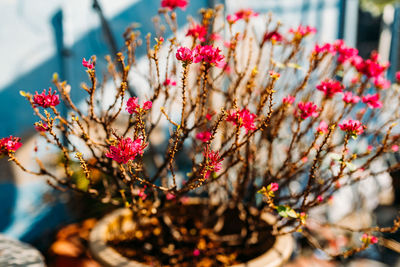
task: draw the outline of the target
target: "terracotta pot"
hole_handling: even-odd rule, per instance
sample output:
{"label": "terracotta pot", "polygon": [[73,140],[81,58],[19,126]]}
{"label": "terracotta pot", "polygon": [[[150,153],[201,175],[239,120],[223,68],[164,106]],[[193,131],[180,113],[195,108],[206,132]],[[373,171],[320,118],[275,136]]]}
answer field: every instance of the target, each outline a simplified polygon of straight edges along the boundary
{"label": "terracotta pot", "polygon": [[[111,247],[106,244],[107,236],[111,226],[116,224],[116,222],[121,223],[123,228],[127,227],[128,228],[132,227],[133,222],[130,220],[131,212],[129,209],[122,208],[114,211],[100,220],[92,230],[89,239],[89,246],[93,256],[97,260],[104,266],[109,267],[149,267],[151,266],[124,257]],[[235,265],[231,267],[275,267],[282,266],[290,257],[294,248],[294,241],[291,235],[284,235],[282,236],[277,236],[274,244],[268,251],[246,263]],[[272,216],[268,214],[263,214],[262,219],[270,223],[273,221]]]}

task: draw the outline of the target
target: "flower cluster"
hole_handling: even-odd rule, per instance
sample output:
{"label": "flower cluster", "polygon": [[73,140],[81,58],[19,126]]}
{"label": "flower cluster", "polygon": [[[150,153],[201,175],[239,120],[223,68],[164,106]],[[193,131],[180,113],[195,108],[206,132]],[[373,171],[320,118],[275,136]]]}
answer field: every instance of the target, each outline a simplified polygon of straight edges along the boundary
{"label": "flower cluster", "polygon": [[204,42],[206,39],[207,31],[206,27],[202,26],[203,25],[193,24],[189,29],[186,35],[187,36],[192,36],[193,38],[198,39],[202,42]]}
{"label": "flower cluster", "polygon": [[232,24],[240,20],[245,20],[247,23],[252,17],[256,17],[259,15],[251,9],[242,9],[231,15],[227,15],[226,20],[227,18],[228,23]]}
{"label": "flower cluster", "polygon": [[238,125],[245,128],[246,132],[247,133],[256,129],[255,123],[255,119],[257,118],[256,114],[250,113],[249,109],[244,108],[239,111],[230,110],[232,111],[230,111],[226,120],[234,125]]}
{"label": "flower cluster", "polygon": [[129,137],[127,138],[120,138],[117,143],[116,145],[111,145],[108,152],[106,153],[106,157],[110,158],[121,164],[126,164],[129,160],[134,160],[137,155],[143,155],[144,149],[147,145],[143,143],[143,139],[139,138],[133,141]]}
{"label": "flower cluster", "polygon": [[59,98],[55,91],[53,93],[51,88],[50,87],[47,94],[45,88],[41,94],[40,94],[36,91],[35,95],[33,96],[33,100],[35,107],[39,106],[45,108],[54,107],[58,105],[60,103]]}
{"label": "flower cluster", "polygon": [[295,114],[303,120],[307,119],[309,117],[318,117],[319,113],[318,110],[318,106],[316,105],[312,102],[299,102],[297,106],[299,108],[295,110]]}
{"label": "flower cluster", "polygon": [[350,120],[346,120],[341,124],[339,124],[339,126],[341,130],[346,132],[352,136],[355,137],[363,133],[364,129],[364,127],[361,122],[357,120],[353,120],[349,119]]}
{"label": "flower cluster", "polygon": [[322,91],[325,95],[326,98],[332,98],[335,94],[340,93],[341,93],[343,89],[343,85],[338,81],[332,80],[333,79],[328,79],[323,81],[318,85],[315,87],[320,91]]}
{"label": "flower cluster", "polygon": [[207,147],[206,147],[203,153],[203,155],[205,159],[205,164],[204,169],[205,171],[204,176],[205,178],[209,178],[210,174],[214,172],[215,173],[221,170],[223,158],[221,158],[218,151],[215,151],[211,150]]}
{"label": "flower cluster", "polygon": [[11,136],[4,138],[0,139],[0,156],[3,155],[7,155],[8,153],[12,153],[14,152],[21,147],[22,143],[20,143],[20,138],[18,137]]}
{"label": "flower cluster", "polygon": [[161,7],[168,8],[169,10],[173,10],[179,7],[179,8],[184,9],[186,8],[188,4],[188,0],[162,0],[161,3]]}
{"label": "flower cluster", "polygon": [[136,97],[132,97],[128,99],[126,107],[127,112],[130,114],[136,113],[137,114],[147,110],[151,109],[152,105],[152,102],[150,101],[145,101],[142,107],[138,104],[138,98]]}

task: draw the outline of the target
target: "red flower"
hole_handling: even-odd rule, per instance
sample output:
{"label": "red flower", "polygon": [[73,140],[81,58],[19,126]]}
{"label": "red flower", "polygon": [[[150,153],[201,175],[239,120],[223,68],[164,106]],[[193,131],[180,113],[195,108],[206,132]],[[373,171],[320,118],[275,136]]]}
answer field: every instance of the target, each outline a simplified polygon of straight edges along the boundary
{"label": "red flower", "polygon": [[289,106],[294,103],[295,99],[296,98],[290,95],[286,96],[288,97],[283,98],[283,100],[282,100],[284,105]]}
{"label": "red flower", "polygon": [[324,93],[326,98],[330,98],[334,96],[337,93],[341,93],[344,87],[343,86],[339,81],[335,81],[330,79],[326,79],[328,80],[322,81],[318,86],[317,84],[316,88]]}
{"label": "red flower", "polygon": [[312,102],[308,102],[304,103],[305,102],[299,102],[298,105],[298,110],[295,111],[295,115],[300,116],[300,117],[302,120],[306,119],[311,116],[314,117],[318,117],[319,113],[318,111],[318,107]]}
{"label": "red flower", "polygon": [[283,36],[277,31],[274,31],[270,32],[266,32],[263,39],[264,42],[269,41],[271,41],[274,45],[277,42],[282,42],[283,40]]}
{"label": "red flower", "polygon": [[188,4],[188,0],[162,0],[161,2],[161,6],[168,9],[172,10],[178,7],[181,9],[185,9],[186,8]]}
{"label": "red flower", "polygon": [[400,82],[400,71],[399,71],[398,72],[397,71],[395,75],[397,82]]}
{"label": "red flower", "polygon": [[179,48],[178,49],[176,55],[177,60],[183,61],[185,64],[189,64],[193,62],[193,51],[190,49],[186,47],[181,47]]}
{"label": "red flower", "polygon": [[45,132],[49,130],[49,127],[47,123],[39,122],[35,123],[35,126],[34,126],[37,131],[40,132]]}
{"label": "red flower", "polygon": [[343,97],[342,99],[344,102],[349,104],[350,103],[354,104],[359,102],[360,98],[359,96],[355,95],[354,95],[350,92],[345,92],[343,93]]}
{"label": "red flower", "polygon": [[296,28],[298,29],[292,29],[294,28],[289,29],[289,33],[293,33],[294,35],[294,39],[300,39],[311,34],[312,34],[316,33],[316,29],[314,27],[308,26],[304,26],[300,25]]}
{"label": "red flower", "polygon": [[82,65],[87,68],[89,69],[93,69],[94,68],[94,64],[90,61],[92,60],[90,58],[87,62],[84,57],[82,60]]}
{"label": "red flower", "polygon": [[204,26],[196,24],[194,24],[188,31],[186,35],[187,36],[191,36],[195,38],[197,38],[202,42],[204,42],[206,40],[205,37],[207,34],[207,30]]}
{"label": "red flower", "polygon": [[280,78],[280,74],[272,70],[270,70],[269,73],[270,77],[275,80],[279,79]]}
{"label": "red flower", "polygon": [[390,88],[391,84],[392,83],[388,80],[387,80],[381,76],[379,76],[373,79],[374,84],[377,89],[386,89]]}
{"label": "red flower", "polygon": [[251,17],[255,17],[259,15],[251,9],[242,9],[238,11],[233,15],[228,15],[227,18],[228,23],[232,24],[239,20],[244,19],[247,23]]}
{"label": "red flower", "polygon": [[200,140],[200,141],[204,142],[204,143],[209,141],[211,137],[211,132],[207,131],[203,131],[205,132],[200,132],[196,134],[196,139]]}
{"label": "red flower", "polygon": [[365,75],[369,78],[376,78],[382,75],[385,70],[389,67],[389,64],[387,63],[382,64],[378,62],[379,58],[379,54],[376,52],[372,52],[370,58],[371,59],[363,60],[361,57],[357,56],[353,57],[352,63],[353,65],[357,70],[359,72]]}
{"label": "red flower", "polygon": [[205,178],[208,178],[212,172],[217,172],[222,169],[222,164],[223,158],[220,158],[218,150],[217,152],[208,149],[210,148],[206,147],[204,151],[203,154],[205,158]]}
{"label": "red flower", "polygon": [[365,232],[362,236],[361,240],[364,244],[368,245],[370,244],[374,244],[378,242],[378,238],[376,236],[370,235],[366,233]]}
{"label": "red flower", "polygon": [[18,137],[8,136],[10,137],[7,137],[0,139],[0,156],[2,155],[6,155],[10,152],[14,152],[21,147],[22,143],[18,142],[20,141],[20,138]]}
{"label": "red flower", "polygon": [[208,111],[208,112],[205,117],[207,117],[205,118],[209,121],[213,119],[211,118],[217,113],[214,111]]}
{"label": "red flower", "polygon": [[363,133],[364,129],[364,127],[360,121],[356,120],[346,120],[341,124],[339,124],[340,129],[348,133],[354,137]]}
{"label": "red flower", "polygon": [[168,85],[175,86],[176,86],[176,82],[168,78],[164,81],[163,85],[166,86],[170,86]]}
{"label": "red flower", "polygon": [[314,50],[313,52],[317,54],[322,53],[328,53],[335,54],[336,52],[335,48],[332,44],[328,43],[324,44],[323,46],[319,46],[318,44],[315,45]]}
{"label": "red flower", "polygon": [[128,99],[126,108],[127,112],[131,114],[134,113],[139,113],[143,111],[148,110],[152,107],[152,103],[153,102],[149,101],[144,102],[143,107],[140,107],[139,103],[138,105],[138,98],[136,97],[132,97]]}
{"label": "red flower", "polygon": [[371,95],[372,94],[367,94],[367,95],[362,97],[362,102],[368,105],[368,107],[373,108],[371,109],[380,108],[382,107],[382,103],[379,101],[379,97],[380,97],[378,93],[377,94]]}
{"label": "red flower", "polygon": [[224,65],[224,55],[221,54],[221,50],[218,48],[213,48],[215,47],[208,45],[204,45],[206,46],[196,46],[194,53],[195,53],[194,58],[194,63],[199,63],[197,62],[203,61],[207,63],[212,65],[216,65],[218,67],[223,67]]}
{"label": "red flower", "polygon": [[351,61],[354,57],[358,55],[358,50],[354,48],[346,46],[343,40],[336,40],[333,45],[335,49],[338,53],[339,54],[337,60],[340,64],[342,64],[348,61]]}
{"label": "red flower", "polygon": [[269,184],[267,188],[269,191],[276,192],[279,188],[279,187],[278,183],[273,183]]}
{"label": "red flower", "polygon": [[57,96],[56,93],[56,91],[52,92],[51,88],[49,88],[48,93],[47,95],[45,88],[41,94],[40,94],[36,91],[35,95],[33,97],[34,107],[40,106],[44,108],[52,107],[56,106],[60,103],[58,94]]}
{"label": "red flower", "polygon": [[121,138],[116,146],[110,146],[110,150],[105,154],[108,158],[111,158],[121,164],[122,163],[126,164],[129,160],[134,160],[135,158],[138,154],[142,155],[144,149],[147,145],[143,144],[143,142],[141,138],[139,138],[133,141],[128,137],[129,138],[123,139],[125,138]]}
{"label": "red flower", "polygon": [[317,128],[317,133],[322,134],[327,134],[329,132],[328,129],[328,125],[325,121],[321,121],[318,127]]}
{"label": "red flower", "polygon": [[237,112],[238,111],[230,111],[228,116],[227,117],[226,121],[231,122],[235,125],[240,125],[240,126],[245,128],[246,129],[246,133],[248,133],[248,131],[252,131],[256,129],[255,124],[254,126],[254,121],[257,117],[256,114],[250,113],[250,111],[245,108],[243,108],[243,109]]}

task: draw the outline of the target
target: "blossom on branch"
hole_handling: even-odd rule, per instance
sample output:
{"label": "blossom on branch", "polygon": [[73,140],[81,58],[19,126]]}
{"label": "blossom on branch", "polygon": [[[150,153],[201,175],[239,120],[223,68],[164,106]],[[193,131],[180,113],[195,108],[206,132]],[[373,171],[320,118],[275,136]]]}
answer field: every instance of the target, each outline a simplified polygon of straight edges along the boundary
{"label": "blossom on branch", "polygon": [[129,138],[120,138],[117,145],[111,145],[108,152],[106,153],[106,157],[111,158],[121,164],[123,163],[125,164],[130,160],[134,160],[135,158],[138,154],[143,155],[143,151],[147,144],[143,144],[143,139],[139,138],[133,141],[128,137]]}
{"label": "blossom on branch", "polygon": [[295,114],[295,115],[299,117],[303,120],[307,119],[309,117],[317,117],[319,116],[318,107],[312,102],[299,102],[298,105],[298,109],[296,109]]}
{"label": "blossom on branch", "polygon": [[52,92],[52,89],[50,88],[49,87],[48,94],[46,94],[46,90],[45,88],[41,94],[40,94],[36,91],[35,95],[33,97],[34,107],[35,107],[39,106],[44,108],[53,107],[57,106],[60,102],[59,100],[59,96],[56,93],[56,91]]}
{"label": "blossom on branch", "polygon": [[357,120],[353,120],[349,119],[350,120],[344,120],[342,124],[339,124],[339,126],[341,130],[346,132],[352,136],[355,137],[363,133],[365,127],[363,126],[361,122]]}
{"label": "blossom on branch", "polygon": [[132,97],[128,99],[126,110],[130,114],[136,113],[137,114],[142,112],[143,111],[149,110],[152,106],[152,102],[150,101],[145,101],[142,107],[138,104],[138,98],[136,97]]}
{"label": "blossom on branch", "polygon": [[20,143],[20,138],[18,137],[8,136],[10,137],[7,137],[0,139],[0,156],[2,155],[6,155],[11,152],[11,153],[14,152],[22,146],[22,143]]}
{"label": "blossom on branch", "polygon": [[188,3],[188,0],[162,0],[161,3],[161,7],[168,8],[169,10],[173,10],[177,8],[178,7],[183,10],[187,7]]}
{"label": "blossom on branch", "polygon": [[238,111],[230,111],[226,119],[226,121],[233,123],[233,125],[240,125],[240,127],[244,127],[247,133],[256,129],[255,122],[256,117],[257,119],[257,115],[252,113],[248,110],[248,109],[244,108],[242,110]]}

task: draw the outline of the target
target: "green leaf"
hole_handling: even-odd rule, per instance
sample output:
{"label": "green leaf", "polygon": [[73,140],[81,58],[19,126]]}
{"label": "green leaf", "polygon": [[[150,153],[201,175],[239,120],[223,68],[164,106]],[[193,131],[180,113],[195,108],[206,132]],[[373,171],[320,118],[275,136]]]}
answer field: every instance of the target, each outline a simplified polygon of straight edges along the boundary
{"label": "green leaf", "polygon": [[296,212],[291,207],[287,206],[279,206],[276,208],[278,213],[281,217],[285,217],[297,218],[298,216]]}

